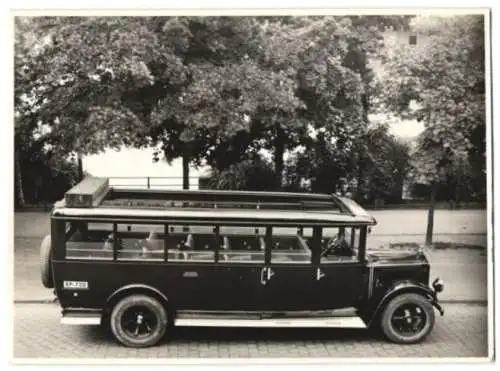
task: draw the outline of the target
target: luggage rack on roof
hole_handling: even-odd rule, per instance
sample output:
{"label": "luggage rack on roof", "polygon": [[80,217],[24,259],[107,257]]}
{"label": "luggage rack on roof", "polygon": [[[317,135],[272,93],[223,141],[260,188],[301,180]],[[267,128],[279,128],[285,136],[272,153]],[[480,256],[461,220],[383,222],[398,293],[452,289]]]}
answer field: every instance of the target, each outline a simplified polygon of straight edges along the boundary
{"label": "luggage rack on roof", "polygon": [[165,209],[166,208],[190,208],[213,209],[244,209],[257,210],[261,209],[266,210],[323,210],[336,211],[340,212],[340,210],[333,202],[328,203],[324,202],[320,203],[307,202],[259,202],[217,201],[193,201],[188,199],[182,200],[161,200],[133,199],[117,199],[113,200],[104,200],[98,207],[115,208],[123,207],[130,208]]}
{"label": "luggage rack on roof", "polygon": [[154,209],[189,208],[206,209],[289,210],[301,211],[305,210],[326,211],[340,213],[353,214],[343,202],[333,195],[320,194],[273,192],[227,191],[199,190],[159,190],[115,189],[109,186],[108,178],[87,177],[65,194],[65,207],[72,208],[120,208],[143,209]]}

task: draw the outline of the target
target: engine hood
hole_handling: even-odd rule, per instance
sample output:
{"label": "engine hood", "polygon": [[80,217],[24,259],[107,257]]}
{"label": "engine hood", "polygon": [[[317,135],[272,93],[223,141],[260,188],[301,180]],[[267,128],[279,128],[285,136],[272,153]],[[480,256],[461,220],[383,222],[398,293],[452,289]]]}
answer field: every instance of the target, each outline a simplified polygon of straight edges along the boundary
{"label": "engine hood", "polygon": [[396,249],[384,248],[377,249],[368,249],[366,253],[367,255],[367,261],[372,262],[389,263],[387,264],[394,263],[396,264],[401,263],[426,263],[427,259],[422,249],[418,248],[400,248]]}

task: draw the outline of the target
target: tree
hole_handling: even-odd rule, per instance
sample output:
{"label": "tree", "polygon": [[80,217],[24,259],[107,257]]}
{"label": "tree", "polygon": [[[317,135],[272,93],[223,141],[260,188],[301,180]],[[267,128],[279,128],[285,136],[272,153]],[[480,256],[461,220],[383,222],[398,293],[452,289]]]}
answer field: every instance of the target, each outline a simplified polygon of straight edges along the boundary
{"label": "tree", "polygon": [[[182,150],[181,143],[192,142],[192,149],[189,160],[199,164],[204,160],[211,164],[217,164],[219,168],[227,167],[244,158],[254,131],[251,124],[263,112],[268,112],[278,106],[285,112],[292,112],[300,103],[293,93],[293,82],[281,74],[262,70],[250,60],[219,67],[207,64],[192,66],[192,82],[178,93],[160,101],[157,108],[152,114],[152,121],[155,126],[162,129],[160,136],[163,142],[162,148],[168,160],[177,157]],[[228,157],[231,153],[235,156]]]}
{"label": "tree", "polygon": [[281,188],[284,163],[284,153],[310,141],[309,132],[323,128],[328,132],[337,132],[343,128],[355,131],[362,123],[360,119],[361,111],[361,101],[360,97],[362,90],[359,75],[341,63],[346,53],[347,36],[351,30],[351,23],[346,17],[284,17],[267,19],[262,24],[262,29],[265,36],[263,48],[265,52],[259,62],[263,69],[278,71],[294,81],[294,93],[300,103],[294,110],[284,111],[281,107],[262,112],[254,118],[254,124],[260,130],[259,145],[263,148],[272,151],[275,165],[276,187]]}
{"label": "tree", "polygon": [[369,127],[368,131],[361,141],[366,144],[363,160],[365,177],[363,179],[364,184],[360,184],[360,191],[358,195],[360,202],[372,202],[376,204],[377,200],[382,200],[385,202],[393,202],[397,203],[401,201],[403,183],[410,169],[409,156],[410,158],[408,146],[389,133],[389,127],[385,124],[377,124]]}
{"label": "tree", "polygon": [[17,202],[20,206],[24,206],[25,202],[24,189],[21,155],[23,144],[30,141],[30,134],[36,125],[35,121],[29,118],[25,118],[30,111],[24,96],[31,79],[32,73],[24,67],[28,61],[37,55],[32,50],[36,44],[36,40],[30,32],[30,24],[29,19],[19,18],[15,20],[14,67],[14,79],[15,83],[14,92],[15,117],[14,126],[14,162],[16,198]]}
{"label": "tree", "polygon": [[[389,55],[385,66],[387,70],[385,92],[383,100],[387,109],[398,114],[402,117],[416,119],[424,123],[425,128],[418,141],[417,150],[412,159],[414,164],[413,178],[422,183],[428,184],[431,190],[426,239],[427,246],[432,243],[435,195],[438,185],[445,177],[447,172],[454,171],[464,163],[468,163],[473,156],[474,140],[484,145],[483,140],[473,139],[478,130],[483,131],[485,127],[485,65],[484,42],[484,18],[478,15],[466,15],[449,17],[418,17],[414,20],[413,29],[426,38],[425,47],[415,48],[408,46],[397,48]],[[483,172],[486,164],[482,163],[480,167]]]}
{"label": "tree", "polygon": [[127,83],[143,86],[150,83],[150,75],[143,62],[144,58],[155,58],[153,40],[139,21],[132,18],[119,18],[41,17],[30,19],[29,23],[20,21],[19,25],[28,25],[34,37],[43,40],[36,54],[30,58],[21,59],[22,53],[16,50],[16,58],[20,60],[16,65],[16,109],[27,132],[31,132],[37,126],[44,125],[50,127],[50,133],[44,136],[45,145],[50,146],[50,152],[63,157],[73,152],[80,154],[97,153],[109,147],[118,147],[132,139],[137,144],[145,143],[145,131],[139,118],[129,109],[120,102],[121,94]]}
{"label": "tree", "polygon": [[[259,143],[262,147],[272,151],[277,179],[277,187],[281,186],[284,153],[301,146],[308,146],[315,141],[309,134],[323,129],[325,134],[319,141],[328,141],[328,147],[338,143],[336,157],[343,146],[350,153],[349,141],[358,142],[368,126],[368,115],[372,106],[371,98],[377,87],[369,62],[370,58],[376,55],[383,40],[381,32],[391,27],[408,24],[408,16],[339,16],[319,17],[266,17],[262,23],[263,37],[265,53],[259,63],[265,69],[284,72],[296,82],[295,94],[304,103],[294,111],[284,114],[280,112],[264,112],[256,123],[262,132]],[[360,145],[357,156],[361,159],[363,152]],[[336,169],[341,175],[346,169]],[[360,167],[358,177],[363,177]],[[319,142],[314,145],[324,145]]]}
{"label": "tree", "polygon": [[[36,118],[53,127],[50,139],[54,147],[66,152],[95,153],[107,147],[158,145],[160,155],[168,161],[183,157],[184,188],[188,188],[189,165],[207,163],[225,170],[263,147],[273,152],[277,187],[281,187],[284,153],[302,145],[335,147],[334,158],[347,158],[355,147],[359,156],[364,153],[363,147],[355,144],[366,134],[371,80],[367,59],[379,43],[382,19],[346,17],[48,17],[35,19],[35,33],[49,37],[40,59],[28,63],[32,70],[42,71],[26,91],[36,97],[39,103]],[[309,134],[322,129],[324,134],[318,142]],[[362,174],[362,167],[357,167],[359,180]],[[344,165],[338,172],[347,172]]]}
{"label": "tree", "polygon": [[[259,52],[259,36],[256,18],[249,17],[144,17],[92,18],[45,18],[37,20],[38,28],[50,34],[53,42],[45,48],[45,63],[52,67],[45,77],[57,85],[42,94],[47,98],[42,110],[44,121],[50,122],[55,129],[53,138],[64,142],[64,148],[78,147],[83,153],[94,153],[103,149],[104,144],[109,146],[132,145],[159,145],[166,160],[183,157],[184,183],[186,189],[190,164],[212,159],[215,148],[243,132],[249,132],[249,118],[278,105],[284,111],[295,109],[299,100],[290,94],[292,82],[279,72],[261,70],[254,62]],[[64,76],[65,84],[57,84]]]}
{"label": "tree", "polygon": [[[320,131],[315,139],[311,141],[303,150],[290,157],[286,166],[286,187],[296,191],[305,190],[304,185],[308,185],[308,190],[320,192],[328,192],[350,193],[361,203],[371,203],[379,199],[388,202],[400,202],[401,198],[403,182],[409,170],[409,147],[389,134],[387,125],[377,123],[369,125],[366,132],[354,141],[348,141],[340,135],[336,135],[337,142],[326,140],[325,132]],[[363,148],[363,158],[359,157],[360,148]],[[359,170],[362,166],[362,177],[359,177]],[[342,146],[337,141],[346,140]]]}
{"label": "tree", "polygon": [[262,191],[275,189],[274,174],[272,164],[262,158],[257,153],[235,164],[232,164],[223,170],[214,169],[209,179],[207,184],[209,188],[218,189],[245,190]]}

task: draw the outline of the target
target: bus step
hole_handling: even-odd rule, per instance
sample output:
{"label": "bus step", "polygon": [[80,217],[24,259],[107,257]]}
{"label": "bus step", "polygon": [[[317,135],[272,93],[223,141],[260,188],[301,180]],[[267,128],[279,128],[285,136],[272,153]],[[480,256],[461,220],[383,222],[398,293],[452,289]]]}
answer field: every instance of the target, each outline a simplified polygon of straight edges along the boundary
{"label": "bus step", "polygon": [[179,318],[175,319],[175,325],[182,327],[247,327],[292,328],[360,328],[364,329],[368,327],[361,318],[356,316],[349,316],[347,317],[300,318],[268,318],[262,319],[220,318],[205,318],[201,317],[195,318]]}

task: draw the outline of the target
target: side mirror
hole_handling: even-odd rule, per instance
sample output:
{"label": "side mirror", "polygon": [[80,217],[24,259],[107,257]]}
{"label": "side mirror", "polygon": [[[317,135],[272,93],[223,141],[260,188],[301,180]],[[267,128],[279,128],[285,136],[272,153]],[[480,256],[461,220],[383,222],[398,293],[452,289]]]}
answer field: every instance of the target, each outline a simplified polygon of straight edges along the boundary
{"label": "side mirror", "polygon": [[369,226],[367,231],[369,235],[372,231],[372,228],[370,227]]}

